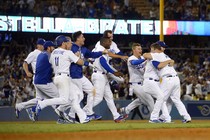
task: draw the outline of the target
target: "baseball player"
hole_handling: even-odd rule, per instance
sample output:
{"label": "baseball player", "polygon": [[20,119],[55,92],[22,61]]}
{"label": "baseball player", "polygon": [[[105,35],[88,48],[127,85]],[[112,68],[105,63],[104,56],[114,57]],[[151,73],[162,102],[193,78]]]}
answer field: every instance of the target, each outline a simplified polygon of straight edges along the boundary
{"label": "baseball player", "polygon": [[[56,87],[52,81],[52,71],[53,71],[50,63],[49,62],[49,58],[51,53],[55,48],[55,46],[53,42],[51,41],[46,41],[43,46],[44,46],[44,51],[39,54],[37,58],[36,67],[36,71],[34,80],[34,84],[36,88],[36,96],[37,102],[43,100],[47,99],[52,98],[58,97],[58,92]],[[36,116],[36,120],[37,118],[39,116]]]}
{"label": "baseball player", "polygon": [[[120,52],[120,51],[117,46],[115,42],[112,41],[113,39],[113,35],[111,30],[106,30],[103,35],[103,37],[106,37],[111,39],[112,42],[109,50],[108,54],[110,58],[108,59],[115,58],[119,58],[125,60],[129,57],[127,56],[123,56],[122,54],[124,53]],[[85,107],[83,108],[91,119],[95,119],[99,116],[94,116],[94,113],[92,108],[93,102],[93,98],[95,97],[89,96],[91,94],[88,94],[87,103]],[[119,83],[123,83],[124,82],[124,78],[122,77],[118,77],[112,74],[113,73],[108,73],[107,75],[109,79],[114,80]],[[95,48],[91,51],[93,52],[97,52],[97,51],[101,49],[99,48],[105,48],[100,45],[100,41],[98,41],[95,46]],[[111,65],[110,66],[111,68],[116,71]],[[103,116],[99,117],[102,118],[102,117]]]}
{"label": "baseball player", "polygon": [[[91,120],[93,119],[97,120],[102,118],[102,116],[96,114],[92,111],[93,97],[95,90],[92,84],[83,74],[83,68],[82,66],[77,64],[78,63],[72,63],[70,67],[70,75],[72,82],[78,86],[82,94],[81,94],[79,99],[78,102],[80,103],[84,96],[83,93],[83,91],[87,93],[88,95],[87,102],[89,102],[91,103],[87,105],[85,109],[84,109],[88,116]],[[108,53],[108,51],[106,50],[98,52],[92,52],[82,45],[84,45],[84,43],[85,39],[81,31],[78,31],[74,33],[73,32],[72,37],[74,43],[72,46],[71,51],[79,56],[79,58],[83,60],[87,58],[97,58],[104,54]],[[69,115],[71,118],[75,118],[75,112],[72,108],[69,113]],[[58,110],[63,112],[65,110],[61,107],[59,107]]]}
{"label": "baseball player", "polygon": [[[25,59],[23,64],[23,68],[25,72],[28,77],[33,77],[33,85],[34,83],[34,79],[33,75],[35,75],[35,71],[36,65],[37,56],[44,50],[43,44],[45,43],[45,40],[41,38],[40,37],[37,41],[37,45],[35,50],[30,53],[29,54],[26,59]],[[35,106],[37,102],[37,98],[35,98],[26,102],[20,103],[15,105],[15,109],[16,117],[19,118],[19,114],[22,109],[26,109],[27,112],[29,117],[32,121],[35,121],[34,117],[35,107]],[[31,64],[32,68],[33,74],[29,71],[29,66],[27,65]],[[36,86],[35,89],[37,92]],[[32,107],[34,108],[31,108]]]}
{"label": "baseball player", "polygon": [[[191,122],[191,118],[186,109],[184,105],[180,99],[180,91],[181,93],[180,86],[180,81],[176,71],[175,70],[173,66],[174,62],[174,61],[170,59],[170,57],[165,54],[164,51],[167,46],[165,43],[166,42],[159,41],[153,44],[155,53],[151,54],[153,59],[153,64],[158,70],[158,74],[162,79],[162,83],[161,81],[160,87],[162,90],[164,94],[164,101],[166,101],[170,98],[172,100],[176,107],[180,115],[184,118],[183,123],[187,123]],[[167,65],[161,65],[160,62],[164,62],[165,61],[172,61]],[[163,116],[167,117],[165,119],[167,120],[168,115],[163,113]]]}
{"label": "baseball player", "polygon": [[[115,75],[116,76],[122,76],[122,73],[115,71],[110,67],[108,63],[109,61],[109,55],[107,54],[95,59],[94,63],[95,69],[94,67],[94,71],[91,77],[91,79],[95,88],[96,92],[95,98],[94,99],[93,106],[94,106],[98,105],[105,97],[105,99],[110,110],[113,116],[115,122],[118,123],[124,121],[124,119],[117,111],[116,107],[114,103],[113,94],[110,88],[110,87],[107,75],[105,74],[110,73],[111,73]],[[101,47],[96,51],[102,51],[106,49],[109,49],[111,44],[111,40],[110,39],[106,37],[102,37],[100,41]]]}
{"label": "baseball player", "polygon": [[[103,34],[103,37],[107,37],[111,39],[112,42],[109,50],[108,51],[112,53],[109,53],[110,59],[111,60],[113,58],[119,58],[123,60],[127,60],[128,58],[128,56],[124,56],[123,54],[117,46],[117,45],[113,40],[113,32],[110,30],[105,30]],[[106,76],[110,77],[108,78],[111,79],[117,82],[118,83],[123,83],[124,81],[125,80],[121,77],[118,77],[110,73]],[[96,49],[101,47],[100,42],[99,40],[96,44],[94,50],[93,48],[93,53]],[[118,55],[115,55],[116,54]]]}
{"label": "baseball player", "polygon": [[[159,113],[161,109],[163,113],[169,116],[169,114],[166,105],[164,102],[164,96],[162,91],[160,88],[160,82],[157,69],[153,66],[152,61],[151,53],[152,55],[154,51],[153,45],[150,46],[151,52],[149,53],[145,53],[144,52],[143,57],[148,60],[147,61],[145,68],[144,78],[143,87],[144,92],[151,95],[152,97],[156,98],[156,100],[153,111],[151,113],[149,122],[152,123],[161,123],[161,121],[159,119]],[[170,61],[162,62],[160,63],[166,65],[170,63]],[[169,117],[168,120],[165,120],[165,123],[170,123],[171,121],[171,119]]]}
{"label": "baseball player", "polygon": [[141,45],[137,43],[133,43],[132,45],[132,49],[133,55],[129,57],[127,63],[129,74],[129,80],[130,88],[132,88],[134,93],[135,93],[138,98],[139,99],[136,99],[127,106],[120,109],[121,112],[125,117],[126,118],[130,112],[132,110],[138,106],[142,104],[146,105],[151,113],[154,107],[154,100],[151,95],[144,92],[143,87],[143,76],[146,63],[145,59],[141,56],[142,54],[142,50]]}
{"label": "baseball player", "polygon": [[65,36],[61,35],[56,38],[56,42],[59,47],[53,51],[50,58],[50,62],[52,65],[54,72],[55,76],[54,78],[54,82],[57,88],[58,88],[59,96],[58,98],[49,99],[41,101],[38,101],[38,103],[36,107],[36,112],[37,114],[43,109],[47,106],[54,105],[65,105],[71,103],[71,107],[75,110],[79,118],[81,124],[82,123],[86,123],[90,121],[86,114],[81,108],[79,103],[78,100],[79,95],[81,94],[80,91],[76,85],[74,85],[70,78],[69,68],[72,62],[82,66],[83,65],[88,66],[90,62],[85,61],[85,62],[74,54],[72,51],[70,51],[72,45],[71,40],[68,40]]}

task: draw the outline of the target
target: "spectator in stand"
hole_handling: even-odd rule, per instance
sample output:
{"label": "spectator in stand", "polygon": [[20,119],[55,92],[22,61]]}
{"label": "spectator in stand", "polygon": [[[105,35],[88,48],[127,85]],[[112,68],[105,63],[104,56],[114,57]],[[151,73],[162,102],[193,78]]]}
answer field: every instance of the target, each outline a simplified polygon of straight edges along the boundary
{"label": "spectator in stand", "polygon": [[55,2],[51,2],[51,4],[48,8],[50,16],[57,16],[58,14],[58,7]]}

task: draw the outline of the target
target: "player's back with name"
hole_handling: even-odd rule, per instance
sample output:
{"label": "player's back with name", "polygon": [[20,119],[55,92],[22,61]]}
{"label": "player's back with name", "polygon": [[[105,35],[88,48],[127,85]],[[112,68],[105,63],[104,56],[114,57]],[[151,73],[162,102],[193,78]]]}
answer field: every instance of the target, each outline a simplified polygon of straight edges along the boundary
{"label": "player's back with name", "polygon": [[65,51],[66,50],[57,50],[57,49],[53,51],[52,54],[62,54],[63,55]]}

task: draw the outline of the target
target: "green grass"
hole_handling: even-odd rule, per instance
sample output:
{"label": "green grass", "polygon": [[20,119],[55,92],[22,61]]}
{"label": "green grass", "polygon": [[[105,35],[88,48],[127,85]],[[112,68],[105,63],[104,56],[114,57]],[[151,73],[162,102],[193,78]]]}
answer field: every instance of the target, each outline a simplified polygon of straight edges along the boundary
{"label": "green grass", "polygon": [[148,129],[169,128],[210,128],[210,120],[196,120],[191,123],[186,124],[182,124],[179,120],[176,120],[175,123],[169,124],[151,124],[147,122],[149,121],[127,121],[124,123],[119,123],[117,124],[112,121],[94,121],[87,124],[66,124],[64,125],[56,124],[56,122],[41,122],[43,121],[32,123],[34,122],[0,122],[0,133],[35,133],[56,132],[63,132],[92,131],[114,130],[119,130]]}

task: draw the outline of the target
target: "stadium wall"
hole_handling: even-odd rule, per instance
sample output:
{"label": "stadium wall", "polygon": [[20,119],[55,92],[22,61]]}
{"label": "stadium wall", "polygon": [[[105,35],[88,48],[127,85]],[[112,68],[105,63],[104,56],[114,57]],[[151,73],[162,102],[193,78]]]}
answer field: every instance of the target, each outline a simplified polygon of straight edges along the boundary
{"label": "stadium wall", "polygon": [[[187,108],[188,111],[192,118],[193,119],[210,119],[210,102],[208,101],[185,101],[184,103]],[[13,107],[2,106],[1,108],[0,106],[0,121],[29,121],[29,119],[25,110],[23,110],[20,114],[20,118],[18,119],[16,119],[14,109]],[[94,108],[96,114],[102,115],[104,117],[101,119],[106,120],[111,120],[113,119],[111,113],[108,108],[105,101],[103,100],[98,106]],[[46,108],[40,112],[39,120],[42,121],[50,121],[57,120],[58,117],[51,107],[48,107]],[[142,119],[138,113],[141,112],[139,113],[142,115],[143,119],[148,119],[149,115],[149,113],[146,107],[144,106],[142,106],[138,108],[131,112],[128,119],[129,119],[133,118],[134,120],[141,119]],[[132,101],[130,100],[115,100],[115,101],[117,108],[123,107],[130,103]],[[177,109],[173,106],[171,114],[173,120],[180,119],[182,119],[180,115],[178,113]]]}

